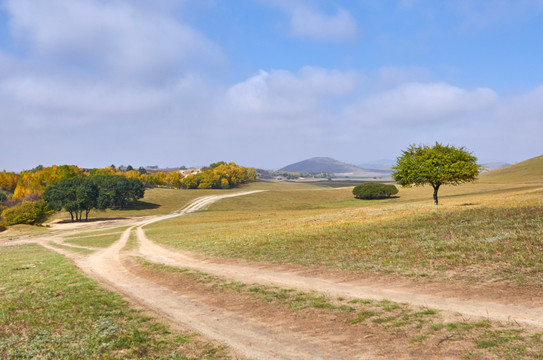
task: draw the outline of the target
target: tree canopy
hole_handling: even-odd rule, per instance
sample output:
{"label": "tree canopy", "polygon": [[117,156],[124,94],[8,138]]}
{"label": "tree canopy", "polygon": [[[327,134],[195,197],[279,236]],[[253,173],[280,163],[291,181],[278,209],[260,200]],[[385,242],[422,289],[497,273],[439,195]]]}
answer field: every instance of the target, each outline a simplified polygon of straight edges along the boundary
{"label": "tree canopy", "polygon": [[53,209],[59,211],[63,209],[71,214],[72,221],[82,221],[84,212],[86,221],[88,219],[88,215],[92,209],[124,208],[127,202],[143,198],[145,189],[143,184],[137,179],[130,179],[122,176],[108,175],[97,175],[92,177],[76,177],[63,179],[48,186],[43,193],[43,197]]}
{"label": "tree canopy", "polygon": [[179,186],[187,189],[192,189],[196,188],[203,189],[225,189],[234,187],[257,179],[256,169],[239,166],[235,162],[227,163],[223,161],[212,164],[201,172],[197,174],[191,174],[181,179],[180,178]]}
{"label": "tree canopy", "polygon": [[2,217],[6,225],[24,224],[33,225],[42,224],[47,218],[50,215],[54,212],[45,201],[42,200],[38,201],[24,201],[12,207],[6,209],[1,212]]}
{"label": "tree canopy", "polygon": [[441,185],[457,185],[461,183],[474,181],[477,177],[482,167],[477,164],[477,158],[463,147],[458,148],[450,145],[443,145],[436,142],[435,146],[419,145],[410,145],[397,159],[396,165],[393,168],[393,178],[402,186],[407,187],[413,185],[418,186],[430,184],[434,190],[433,197],[435,205],[438,205],[438,191]]}
{"label": "tree canopy", "polygon": [[353,190],[353,194],[356,198],[368,200],[369,199],[382,199],[389,198],[393,195],[397,194],[398,190],[395,185],[391,184],[385,184],[373,182],[368,182],[355,186]]}

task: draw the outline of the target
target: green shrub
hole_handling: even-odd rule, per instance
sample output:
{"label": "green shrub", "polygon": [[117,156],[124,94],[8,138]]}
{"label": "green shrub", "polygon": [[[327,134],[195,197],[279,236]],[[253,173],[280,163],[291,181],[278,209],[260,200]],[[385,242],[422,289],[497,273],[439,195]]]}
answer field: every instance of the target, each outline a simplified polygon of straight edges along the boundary
{"label": "green shrub", "polygon": [[41,200],[36,202],[29,202],[25,201],[13,207],[5,209],[2,213],[5,225],[26,224],[33,225],[35,224],[42,224],[53,211],[45,201]]}
{"label": "green shrub", "polygon": [[353,189],[353,193],[357,199],[382,199],[387,198],[398,193],[398,190],[395,185],[389,184],[385,184],[373,182],[369,182],[358,185]]}
{"label": "green shrub", "polygon": [[0,203],[7,200],[7,196],[4,192],[0,191]]}

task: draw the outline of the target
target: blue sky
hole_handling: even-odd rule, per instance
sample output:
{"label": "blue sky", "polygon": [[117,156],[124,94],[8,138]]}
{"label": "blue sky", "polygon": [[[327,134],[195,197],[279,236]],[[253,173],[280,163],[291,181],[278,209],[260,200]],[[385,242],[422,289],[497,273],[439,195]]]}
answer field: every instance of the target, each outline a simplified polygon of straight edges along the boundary
{"label": "blue sky", "polygon": [[75,164],[86,167],[99,167],[116,164],[175,166],[203,165],[220,160],[273,169],[314,156],[328,156],[356,164],[382,159],[394,159],[408,144],[440,142],[468,147],[482,162],[501,161],[516,162],[543,154],[543,74],[541,62],[543,51],[543,0],[452,0],[448,1],[406,0],[311,1],[307,0],[109,0],[0,0],[0,169],[19,170],[42,164]]}

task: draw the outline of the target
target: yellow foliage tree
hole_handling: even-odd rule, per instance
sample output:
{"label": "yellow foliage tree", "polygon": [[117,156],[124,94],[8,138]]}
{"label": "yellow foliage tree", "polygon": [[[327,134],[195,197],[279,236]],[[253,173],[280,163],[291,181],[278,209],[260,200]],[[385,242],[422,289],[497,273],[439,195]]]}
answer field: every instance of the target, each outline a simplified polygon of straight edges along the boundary
{"label": "yellow foliage tree", "polygon": [[12,172],[6,172],[4,169],[0,174],[0,189],[10,192],[14,191],[17,185],[18,179],[18,175]]}

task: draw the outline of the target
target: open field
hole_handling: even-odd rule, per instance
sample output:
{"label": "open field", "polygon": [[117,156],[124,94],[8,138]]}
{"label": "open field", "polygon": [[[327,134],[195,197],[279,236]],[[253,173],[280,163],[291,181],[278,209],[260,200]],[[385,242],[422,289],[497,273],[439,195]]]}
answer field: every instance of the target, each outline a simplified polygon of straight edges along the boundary
{"label": "open field", "polygon": [[[2,267],[2,330],[7,340],[0,344],[0,355],[13,357],[27,353],[46,358],[60,358],[84,352],[92,358],[223,358],[239,353],[250,358],[362,358],[541,359],[543,351],[542,329],[543,251],[543,183],[536,173],[533,177],[489,176],[476,183],[440,189],[441,206],[433,206],[429,187],[401,189],[397,198],[371,201],[354,200],[351,187],[330,188],[308,183],[255,182],[235,191],[266,190],[237,197],[204,199],[194,208],[201,211],[164,217],[154,215],[175,211],[199,196],[229,194],[233,191],[191,191],[156,189],[148,193],[147,205],[129,210],[107,212],[111,219],[75,227],[68,223],[39,228],[19,226],[1,235],[4,244],[33,242],[49,247],[49,251],[35,245],[1,247]],[[50,250],[61,252],[88,274],[101,280],[127,298],[178,326],[189,323],[192,328],[223,345],[210,345],[209,340],[163,326],[131,308],[127,303],[80,273],[68,260]],[[99,326],[105,321],[108,325],[107,339]],[[49,320],[58,312],[58,320]]]}
{"label": "open field", "polygon": [[85,276],[63,256],[35,245],[2,248],[0,252],[0,276],[2,280],[0,295],[0,358],[37,358],[48,359],[93,358],[123,359],[130,358],[215,359],[226,358],[224,351],[190,332],[174,331],[169,327],[132,308],[116,294],[105,290]]}
{"label": "open field", "polygon": [[431,191],[427,188],[400,189],[399,198],[380,201],[352,200],[351,189],[326,189],[309,187],[302,191],[299,184],[293,189],[286,187],[244,197],[227,199],[212,205],[208,210],[150,225],[146,231],[152,240],[176,248],[200,252],[217,256],[244,258],[248,260],[323,266],[363,273],[368,272],[449,279],[460,279],[479,282],[498,281],[513,281],[519,284],[543,286],[543,191],[540,185],[494,184],[476,184],[444,188],[441,195],[443,205],[438,207],[431,204]]}
{"label": "open field", "polygon": [[[325,333],[329,337],[342,336],[345,342],[350,342],[353,350],[363,343],[366,350],[371,349],[389,358],[403,357],[402,353],[414,358],[514,359],[518,358],[537,359],[543,350],[542,334],[534,330],[528,330],[513,322],[502,323],[482,318],[473,319],[460,314],[385,300],[355,299],[343,297],[332,297],[316,291],[307,292],[282,287],[241,282],[195,270],[161,265],[138,258],[132,261],[131,269],[141,276],[160,280],[165,287],[185,289],[185,293],[195,292],[205,296],[208,302],[218,304],[226,311],[234,312],[239,311],[269,322],[274,318],[293,319],[292,324],[307,332]],[[360,334],[365,334],[364,340],[360,340]]]}

